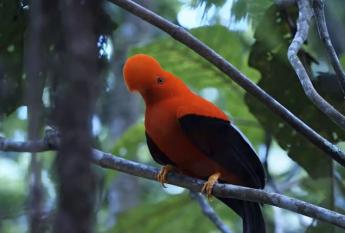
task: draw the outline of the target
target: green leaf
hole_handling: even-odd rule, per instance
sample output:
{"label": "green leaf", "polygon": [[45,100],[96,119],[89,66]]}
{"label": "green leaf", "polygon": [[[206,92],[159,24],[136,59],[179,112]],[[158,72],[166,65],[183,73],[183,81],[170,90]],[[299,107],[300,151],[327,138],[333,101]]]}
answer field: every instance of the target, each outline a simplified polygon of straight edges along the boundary
{"label": "green leaf", "polygon": [[159,1],[154,1],[151,3],[154,10],[156,12],[160,15],[166,18],[173,20],[175,20],[179,10],[181,3],[180,1],[176,0],[161,0]]}
{"label": "green leaf", "polygon": [[271,6],[274,3],[273,0],[235,0],[232,6],[231,10],[232,14],[235,19],[235,20],[239,21],[247,18],[248,19],[254,24],[254,26],[259,22],[267,8]]}
{"label": "green leaf", "polygon": [[117,141],[112,152],[113,154],[125,157],[128,159],[132,159],[132,160],[137,158],[137,153],[139,146],[145,142],[145,131],[143,123],[137,123],[129,128]]}
{"label": "green leaf", "polygon": [[198,7],[204,5],[205,5],[205,9],[206,11],[210,9],[213,6],[219,7],[223,6],[226,2],[226,0],[192,0],[190,4],[191,4],[192,7]]}
{"label": "green leaf", "polygon": [[[116,142],[112,150],[112,154],[123,157],[127,159],[134,160],[138,160],[141,162],[149,163],[153,163],[153,160],[150,155],[146,144],[144,124],[141,122],[135,124],[128,128]],[[110,184],[114,179],[117,173],[110,170],[109,169],[106,173],[105,182],[106,186]]]}
{"label": "green leaf", "polygon": [[342,57],[341,55],[339,59],[343,69],[345,69],[345,55],[342,55]]}
{"label": "green leaf", "polygon": [[[10,218],[14,218],[20,216],[25,206],[25,201],[26,197],[25,192],[26,185],[25,185],[21,172],[22,171],[19,167],[18,163],[10,159],[4,158],[0,158],[0,166],[7,167],[7,170],[1,172],[0,181],[0,218],[3,219]],[[10,173],[12,167],[12,176],[9,174],[5,174],[6,171]],[[0,228],[1,231],[1,225]]]}

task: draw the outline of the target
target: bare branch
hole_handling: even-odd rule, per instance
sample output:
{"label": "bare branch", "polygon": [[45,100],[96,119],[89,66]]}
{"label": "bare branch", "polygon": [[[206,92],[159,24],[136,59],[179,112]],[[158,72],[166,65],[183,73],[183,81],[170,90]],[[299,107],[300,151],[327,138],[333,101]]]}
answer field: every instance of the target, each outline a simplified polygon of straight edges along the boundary
{"label": "bare branch", "polygon": [[129,0],[108,0],[111,2],[128,11],[155,26],[168,33],[175,39],[184,44],[214,65],[248,92],[257,98],[267,106],[271,110],[278,115],[300,133],[306,137],[310,141],[333,158],[343,166],[345,166],[345,155],[338,147],[331,143],[316,132],[293,114],[282,105],[263,90],[250,80],[234,66],[214,51],[181,27],[176,25],[147,9]]}
{"label": "bare branch", "polygon": [[191,192],[191,196],[197,201],[200,206],[202,211],[213,223],[222,233],[232,233],[232,232],[229,228],[220,218],[203,195],[200,193],[195,192]]}
{"label": "bare branch", "polygon": [[[345,229],[345,216],[333,211],[302,201],[279,194],[268,192],[261,190],[228,184],[216,184],[213,190],[213,194],[218,197],[225,197],[262,203],[272,205],[298,213],[313,218],[330,223]],[[126,160],[122,158],[96,150],[94,150],[94,162],[105,168],[113,169],[140,177],[156,180],[156,176],[159,171],[159,169],[132,161]],[[189,189],[196,192],[200,192],[205,181],[174,173],[170,173],[167,178],[168,183]]]}
{"label": "bare branch", "polygon": [[28,152],[33,153],[57,150],[60,146],[60,134],[55,129],[48,127],[47,127],[45,131],[44,139],[37,140],[19,141],[8,140],[5,138],[0,136],[0,151],[9,152]]}
{"label": "bare branch", "polygon": [[21,142],[14,141],[8,140],[2,137],[0,137],[0,150],[2,151],[9,152],[13,151],[18,152],[29,152],[34,153],[46,151],[53,149],[43,140],[37,140]]}
{"label": "bare branch", "polygon": [[[285,209],[313,218],[326,222],[345,229],[345,215],[302,201],[279,194],[251,188],[228,184],[221,184],[217,183],[214,187],[213,191],[213,195],[220,197],[232,198],[267,204],[279,207]],[[104,168],[115,170],[136,176],[156,181],[156,177],[159,171],[159,169],[155,167],[124,159],[120,157],[94,149],[93,148],[92,158],[92,162]],[[10,145],[13,151],[23,152],[24,151],[21,145],[36,152],[51,150],[58,147],[58,145],[53,145],[52,143],[57,141],[53,134],[49,134],[51,138],[47,138],[46,141],[45,147],[42,146],[42,142],[12,142],[3,138],[0,138],[0,150],[3,149],[2,145]],[[172,172],[167,175],[167,183],[183,187],[195,192],[200,192],[203,186],[205,181],[180,174],[178,173]],[[2,143],[2,141],[6,141],[6,143]]]}
{"label": "bare branch", "polygon": [[343,94],[345,94],[345,74],[342,68],[334,48],[331,41],[326,23],[324,11],[324,1],[322,0],[313,0],[313,8],[317,26],[320,38],[321,38],[325,45],[332,65],[337,75],[336,76],[337,78]]}
{"label": "bare branch", "polygon": [[345,117],[317,93],[309,77],[307,72],[299,58],[297,54],[304,42],[307,38],[311,19],[313,15],[309,2],[305,0],[298,0],[299,16],[297,22],[297,31],[294,38],[289,47],[288,52],[288,56],[289,60],[295,71],[298,77],[306,95],[314,104],[317,107],[325,114],[334,122],[338,125],[345,131]]}

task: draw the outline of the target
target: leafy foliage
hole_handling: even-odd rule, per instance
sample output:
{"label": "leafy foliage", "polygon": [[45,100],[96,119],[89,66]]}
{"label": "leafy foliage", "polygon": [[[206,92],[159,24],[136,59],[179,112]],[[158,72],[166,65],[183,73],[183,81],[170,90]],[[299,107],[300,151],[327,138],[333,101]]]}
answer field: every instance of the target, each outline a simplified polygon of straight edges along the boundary
{"label": "leafy foliage", "polygon": [[205,10],[207,11],[210,7],[214,6],[219,7],[223,6],[226,2],[226,0],[192,0],[190,4],[191,4],[192,7],[197,7],[202,5],[205,4]]}
{"label": "leafy foliage", "polygon": [[138,123],[138,124],[131,126],[122,136],[116,143],[115,145],[112,153],[116,154],[117,155],[123,156],[129,159],[135,159],[137,154],[137,149],[140,143],[146,142],[145,141],[145,131],[144,126],[142,123]]}
{"label": "leafy foliage", "polygon": [[[297,78],[287,59],[287,49],[292,36],[290,30],[281,13],[276,7],[271,7],[267,12],[264,19],[260,23],[255,35],[256,41],[252,48],[249,63],[261,72],[262,78],[257,84],[268,92],[296,115],[319,132],[324,136],[335,143],[345,139],[345,134],[310,102],[305,95]],[[264,106],[251,96],[247,95],[246,100],[251,112],[255,115],[264,128],[272,134],[283,149],[287,151],[289,156],[305,169],[312,177],[329,176],[330,162],[327,156],[299,134],[288,125],[264,107]],[[306,65],[310,67],[311,59],[305,51],[300,54]],[[337,106],[341,106],[342,102],[336,101]],[[310,163],[312,157],[314,162]]]}
{"label": "leafy foliage", "polygon": [[[120,216],[119,221],[119,225],[111,231],[115,233],[120,232],[132,232],[153,233],[160,232],[164,233],[177,232],[218,232],[213,224],[202,214],[201,210],[196,201],[192,200],[190,196],[184,194],[176,196],[169,195],[169,197],[162,201],[155,203],[147,203],[137,207]],[[238,217],[219,203],[217,201],[216,206],[217,211],[224,215],[225,222],[233,227],[233,223],[228,220],[231,219],[237,219]],[[240,229],[236,230],[240,232]]]}
{"label": "leafy foliage", "polygon": [[[25,197],[24,184],[20,182],[18,182],[11,180],[10,184],[6,186],[2,186],[0,189],[0,203],[1,209],[0,214],[0,218],[10,218],[21,214],[20,212],[22,211],[22,207],[25,201]],[[6,180],[0,179],[0,182],[4,183],[5,182],[9,183],[8,182],[8,180]],[[0,228],[1,230],[1,225]]]}
{"label": "leafy foliage", "polygon": [[181,3],[177,0],[159,0],[161,1],[156,1],[153,3],[156,11],[161,13],[159,14],[171,20],[175,20]]}
{"label": "leafy foliage", "polygon": [[21,7],[20,1],[14,0],[4,0],[0,2],[0,13],[1,17],[0,28],[0,117],[11,113],[20,105],[22,98],[23,92],[22,88],[23,84],[23,80],[22,78],[23,74],[22,70],[23,64],[22,60],[25,23],[26,18],[25,13]]}
{"label": "leafy foliage", "polygon": [[342,55],[339,60],[340,60],[341,66],[342,64],[343,69],[345,69],[345,55]]}
{"label": "leafy foliage", "polygon": [[[262,18],[263,14],[267,8],[273,4],[273,0],[233,0],[229,14],[230,13],[234,20],[238,22],[239,21],[247,19],[252,25],[256,26],[258,21]],[[197,7],[204,6],[204,14],[208,12],[212,6],[218,8],[223,7],[227,1],[225,0],[192,0],[190,4],[193,7]]]}
{"label": "leafy foliage", "polygon": [[[340,129],[312,104],[306,96],[302,88],[295,73],[287,59],[287,50],[292,38],[292,30],[291,25],[288,25],[285,17],[292,17],[296,18],[296,12],[294,8],[282,11],[273,6],[266,12],[264,17],[258,26],[255,35],[256,41],[252,47],[249,60],[249,64],[260,71],[262,77],[257,84],[265,90],[305,122],[326,138],[335,143],[343,141],[345,136],[344,132]],[[273,135],[276,140],[281,147],[286,150],[289,156],[309,173],[315,180],[305,177],[302,181],[301,186],[306,192],[305,194],[291,193],[299,198],[313,202],[329,208],[334,208],[334,192],[333,194],[334,186],[332,182],[332,163],[325,153],[321,151],[317,148],[283,121],[269,111],[260,103],[250,95],[246,95],[246,101],[251,111],[266,130]],[[325,73],[317,73],[309,72],[315,86],[319,93],[338,109],[343,110],[343,99],[334,75]],[[309,71],[313,69],[312,63],[316,61],[305,50],[298,54]],[[332,228],[329,224],[319,223],[308,228],[307,233],[328,231]],[[308,195],[313,192],[312,196]]]}
{"label": "leafy foliage", "polygon": [[257,23],[262,17],[267,8],[273,4],[273,0],[235,0],[232,7],[231,11],[236,21],[237,20],[243,20],[241,19],[249,18],[254,25],[254,27]]}

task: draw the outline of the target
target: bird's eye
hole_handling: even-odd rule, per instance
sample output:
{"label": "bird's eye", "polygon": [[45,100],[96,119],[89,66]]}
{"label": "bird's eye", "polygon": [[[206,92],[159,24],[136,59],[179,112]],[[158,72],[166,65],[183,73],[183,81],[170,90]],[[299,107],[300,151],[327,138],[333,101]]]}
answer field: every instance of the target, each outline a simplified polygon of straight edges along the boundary
{"label": "bird's eye", "polygon": [[162,77],[158,77],[157,80],[158,85],[159,84],[163,84],[165,81],[166,80]]}

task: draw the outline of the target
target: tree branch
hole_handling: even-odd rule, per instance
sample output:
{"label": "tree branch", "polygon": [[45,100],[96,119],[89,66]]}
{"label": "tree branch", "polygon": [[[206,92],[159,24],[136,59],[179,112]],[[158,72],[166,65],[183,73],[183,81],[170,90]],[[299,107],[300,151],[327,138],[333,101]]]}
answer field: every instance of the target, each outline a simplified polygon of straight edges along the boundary
{"label": "tree branch", "polygon": [[321,136],[307,125],[288,110],[282,105],[263,90],[250,80],[242,73],[230,63],[195,37],[181,27],[176,25],[147,9],[129,0],[108,0],[111,2],[128,11],[155,26],[168,33],[176,40],[184,44],[214,65],[221,71],[238,84],[248,92],[257,98],[267,106],[271,110],[278,115],[295,129],[318,147],[329,155],[335,160],[345,167],[345,154],[337,147]]}
{"label": "tree branch", "polygon": [[[262,203],[272,205],[332,224],[345,229],[345,216],[333,211],[299,200],[282,195],[261,190],[234,185],[216,183],[213,189],[213,195],[220,197],[225,197]],[[157,181],[156,176],[159,172],[158,168],[132,161],[106,153],[96,149],[93,149],[92,156],[92,162],[104,168],[115,170],[136,176],[152,180]],[[50,134],[42,141],[16,142],[0,138],[0,151],[10,151],[9,148],[13,151],[20,152],[26,151],[22,148],[30,149],[26,152],[41,152],[49,150],[53,150],[59,147],[59,140],[57,140],[54,134]],[[200,192],[205,181],[173,172],[170,172],[167,177],[167,183],[183,187],[195,192]]]}
{"label": "tree branch", "polygon": [[195,192],[191,191],[191,196],[197,201],[200,206],[202,211],[213,223],[222,233],[232,233],[232,232],[229,228],[220,218],[203,195],[200,193]]}
{"label": "tree branch", "polygon": [[313,0],[313,8],[319,35],[325,45],[327,51],[332,65],[337,75],[336,76],[337,78],[343,94],[345,94],[345,74],[342,68],[331,40],[329,34],[325,19],[324,8],[324,1],[322,0]]}
{"label": "tree branch", "polygon": [[14,141],[8,140],[2,137],[0,137],[0,151],[9,152],[29,152],[34,153],[46,151],[53,150],[53,148],[43,140],[29,140],[24,142]]}
{"label": "tree branch", "polygon": [[334,122],[338,125],[345,131],[345,117],[339,112],[331,105],[321,96],[317,92],[314,87],[309,77],[307,72],[304,67],[297,54],[303,44],[307,38],[309,30],[310,22],[313,15],[309,1],[305,0],[298,0],[299,15],[297,22],[297,31],[292,42],[291,43],[288,50],[288,56],[289,60],[295,71],[298,77],[306,95],[314,104],[317,107],[325,114]]}

